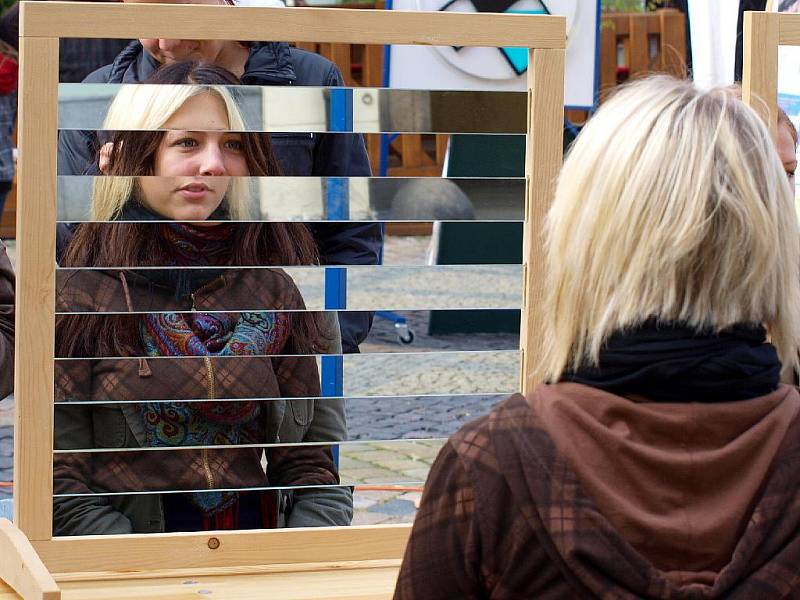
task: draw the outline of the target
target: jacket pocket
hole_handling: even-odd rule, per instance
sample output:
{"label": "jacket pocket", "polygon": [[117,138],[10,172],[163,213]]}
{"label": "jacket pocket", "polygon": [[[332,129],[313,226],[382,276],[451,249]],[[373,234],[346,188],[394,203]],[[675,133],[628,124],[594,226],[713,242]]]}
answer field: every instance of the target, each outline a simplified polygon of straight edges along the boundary
{"label": "jacket pocket", "polygon": [[97,446],[101,448],[117,448],[126,447],[127,434],[128,430],[127,422],[121,409],[114,407],[100,406],[93,408],[92,416],[94,432],[94,438]]}
{"label": "jacket pocket", "polygon": [[295,422],[298,425],[305,428],[310,424],[313,418],[314,406],[314,400],[310,399],[303,400],[290,400],[289,403],[292,415]]}

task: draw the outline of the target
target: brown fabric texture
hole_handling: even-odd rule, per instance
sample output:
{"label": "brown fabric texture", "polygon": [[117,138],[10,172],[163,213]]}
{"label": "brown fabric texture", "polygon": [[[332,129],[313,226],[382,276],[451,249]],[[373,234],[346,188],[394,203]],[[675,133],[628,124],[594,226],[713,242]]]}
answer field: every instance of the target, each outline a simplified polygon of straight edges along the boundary
{"label": "brown fabric texture", "polygon": [[[267,448],[267,473],[261,468],[261,448],[163,450],[131,452],[107,450],[138,447],[144,444],[141,415],[135,404],[111,405],[108,401],[143,402],[158,400],[274,398],[300,398],[296,400],[265,400],[260,402],[259,427],[241,438],[241,444],[297,443],[308,436],[317,441],[310,431],[320,390],[319,374],[314,356],[261,357],[178,357],[60,360],[55,363],[55,447],[59,450],[99,450],[95,452],[57,453],[54,458],[54,493],[61,494],[236,488],[265,486],[330,485],[340,482],[329,446]],[[95,311],[142,309],[135,303],[146,288],[131,286],[131,306],[126,301],[121,279],[101,271],[82,271],[79,279],[69,280],[59,291],[59,298],[72,298],[71,309]],[[297,288],[284,272],[271,268],[272,278],[264,288],[253,287],[233,273],[227,275],[222,285],[197,296],[196,302],[204,309],[210,296],[237,301],[245,298],[263,309],[279,309],[288,304],[303,306]],[[76,515],[97,505],[98,499],[87,499],[83,508],[72,498],[55,498],[55,534],[75,534]],[[153,308],[170,300],[169,290],[150,286],[147,298]],[[93,401],[97,404],[72,404],[76,401]]]}
{"label": "brown fabric texture", "polygon": [[[56,272],[56,310],[63,312],[130,312],[125,296],[121,291],[119,274],[124,273],[134,311],[142,312],[159,311],[187,311],[192,309],[192,298],[175,299],[173,290],[162,288],[136,272],[122,269],[98,271],[64,269]],[[194,308],[199,311],[224,311],[235,312],[253,310],[297,310],[305,308],[305,304],[291,277],[283,269],[271,268],[239,268],[222,270],[221,275],[205,285],[194,294]]]}
{"label": "brown fabric texture", "polygon": [[15,316],[15,274],[4,245],[0,241],[0,399],[10,394],[13,390],[14,366],[14,338]]}
{"label": "brown fabric texture", "polygon": [[[630,543],[596,503],[566,457],[557,448],[541,417],[520,394],[500,403],[490,414],[467,425],[448,441],[434,463],[412,531],[395,593],[396,599],[458,598],[617,599],[770,599],[800,597],[800,421],[793,417],[754,495],[750,498],[730,556],[717,571],[692,572],[660,569]],[[715,406],[720,410],[710,416],[724,421],[756,424],[761,410],[766,424],[799,401],[797,391],[782,388],[778,396]],[[597,467],[596,479],[621,467],[616,461]],[[780,435],[780,426],[774,424],[762,428],[762,435]],[[642,495],[664,494],[664,489],[642,490]],[[746,416],[730,414],[749,401],[755,404],[741,408]],[[622,418],[613,420],[616,427],[623,427]]]}
{"label": "brown fabric texture", "polygon": [[770,395],[746,401],[710,404],[694,403],[640,403],[580,384],[564,383],[539,387],[528,399],[561,454],[565,457],[586,491],[619,533],[656,567],[664,571],[717,572],[728,562],[749,516],[751,504],[757,496],[787,430],[800,409],[800,396],[794,388],[784,385]]}

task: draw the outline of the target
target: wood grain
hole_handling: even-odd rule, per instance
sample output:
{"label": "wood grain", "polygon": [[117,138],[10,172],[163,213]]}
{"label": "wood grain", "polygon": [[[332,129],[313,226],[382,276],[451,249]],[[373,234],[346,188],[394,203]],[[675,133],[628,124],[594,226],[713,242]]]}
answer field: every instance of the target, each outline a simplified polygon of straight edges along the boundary
{"label": "wood grain", "polygon": [[565,54],[564,50],[531,50],[529,56],[528,86],[529,90],[528,129],[526,156],[526,201],[523,258],[525,282],[521,323],[520,344],[523,352],[521,389],[525,394],[535,386],[534,366],[543,346],[541,309],[545,293],[544,274],[545,270],[543,228],[546,215],[552,201],[556,180],[562,164],[563,154],[563,100]]}
{"label": "wood grain", "polygon": [[780,21],[779,44],[784,45],[800,45],[800,14],[796,13],[780,13]]}
{"label": "wood grain", "polygon": [[15,524],[32,540],[46,540],[52,536],[52,461],[53,439],[55,258],[56,236],[56,166],[58,58],[58,38],[24,39],[20,39],[18,203],[17,210],[17,253],[15,367],[15,387],[16,405],[14,466],[16,479],[14,489]]}
{"label": "wood grain", "polygon": [[203,5],[91,2],[30,2],[22,5],[20,13],[20,35],[30,37],[113,38],[118,39],[147,38],[175,38],[221,40],[262,41],[290,39],[299,42],[311,42],[472,46],[512,46],[546,48],[565,48],[566,19],[562,17],[537,15],[369,10],[363,9],[285,8],[261,8]]}
{"label": "wood grain", "polygon": [[[270,564],[397,559],[402,557],[410,530],[410,525],[381,525],[334,528],[285,529],[262,531],[236,531],[193,533],[71,537],[35,542],[34,547],[51,573],[85,571],[138,571],[158,569],[168,565],[172,568],[187,568],[232,567]],[[212,536],[219,541],[219,547],[213,550],[209,548],[209,540]]]}
{"label": "wood grain", "polygon": [[762,118],[769,128],[773,138],[777,138],[777,96],[779,31],[783,17],[775,13],[759,12],[746,12],[744,21],[742,97],[745,103],[752,107]]}
{"label": "wood grain", "polygon": [[15,591],[26,600],[59,600],[61,596],[58,586],[23,533],[9,521],[5,519],[0,519],[0,583],[5,581],[11,590]]}

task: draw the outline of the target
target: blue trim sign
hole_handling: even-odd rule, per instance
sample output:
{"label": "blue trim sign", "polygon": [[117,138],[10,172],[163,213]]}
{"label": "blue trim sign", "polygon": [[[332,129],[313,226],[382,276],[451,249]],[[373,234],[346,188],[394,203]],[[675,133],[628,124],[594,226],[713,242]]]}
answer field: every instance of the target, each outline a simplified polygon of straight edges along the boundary
{"label": "blue trim sign", "polygon": [[[527,84],[526,79],[528,56],[526,48],[506,47],[500,48],[456,47],[393,46],[391,50],[390,87],[411,89],[524,90]],[[551,14],[567,16],[568,37],[565,100],[566,106],[592,108],[594,104],[596,93],[599,17],[598,3],[585,0],[392,0],[392,10],[409,10],[525,14]]]}

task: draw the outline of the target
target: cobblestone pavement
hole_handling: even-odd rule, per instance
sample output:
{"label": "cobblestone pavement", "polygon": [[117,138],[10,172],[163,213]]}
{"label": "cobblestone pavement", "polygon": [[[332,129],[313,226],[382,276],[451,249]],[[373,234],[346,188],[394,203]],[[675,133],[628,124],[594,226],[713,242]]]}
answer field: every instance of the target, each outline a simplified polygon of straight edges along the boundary
{"label": "cobblestone pavement", "polygon": [[[380,354],[346,359],[344,378],[346,395],[355,396],[346,403],[351,443],[343,444],[340,449],[341,480],[355,485],[355,524],[401,523],[413,520],[428,470],[445,439],[465,423],[489,411],[494,404],[516,389],[519,369],[518,336],[513,334],[455,334],[432,336],[427,333],[429,316],[427,311],[400,312],[414,333],[414,342],[408,346],[399,343],[394,323],[386,319],[376,318],[370,335],[360,348],[364,354]],[[424,265],[430,237],[391,237],[386,240],[385,264]],[[505,272],[495,273],[482,271],[489,279],[474,277],[461,283],[470,291],[472,306],[479,306],[482,300],[510,289],[513,298],[516,285]],[[0,401],[0,481],[9,481],[13,444],[12,429],[13,401]],[[446,284],[433,291],[444,305],[448,305]],[[14,261],[15,248],[12,241],[8,250]],[[437,351],[460,352],[447,355],[429,354]],[[11,490],[0,486],[0,498]],[[401,396],[393,398],[373,396]]]}

